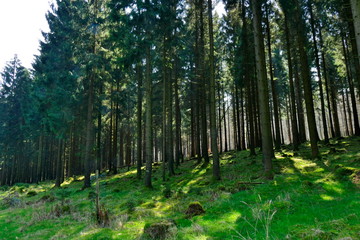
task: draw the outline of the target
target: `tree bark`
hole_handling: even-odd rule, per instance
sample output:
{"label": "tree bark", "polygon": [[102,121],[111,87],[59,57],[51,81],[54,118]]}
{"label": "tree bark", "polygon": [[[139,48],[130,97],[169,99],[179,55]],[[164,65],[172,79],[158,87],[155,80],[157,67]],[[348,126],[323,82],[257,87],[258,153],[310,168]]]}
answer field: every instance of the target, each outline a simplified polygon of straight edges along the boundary
{"label": "tree bark", "polygon": [[267,46],[268,50],[269,66],[270,79],[272,96],[273,103],[273,107],[275,131],[275,148],[278,152],[280,150],[281,144],[280,125],[280,121],[279,117],[280,115],[278,109],[279,109],[278,105],[278,95],[276,89],[276,83],[274,79],[273,68],[272,56],[271,39],[271,32],[269,20],[269,11],[270,11],[268,6],[266,6],[266,15],[267,37]]}
{"label": "tree bark", "polygon": [[203,5],[204,5],[203,0],[198,0],[199,20],[199,68],[201,87],[200,105],[201,113],[201,145],[202,155],[205,163],[209,163],[208,147],[207,120],[207,113],[206,109],[208,96],[207,96],[205,74],[205,36],[204,23],[203,10],[204,12]]}
{"label": "tree bark", "polygon": [[325,102],[324,97],[322,80],[320,64],[318,48],[317,44],[316,33],[315,22],[313,14],[312,6],[312,2],[310,1],[308,2],[310,14],[310,19],[312,34],[314,49],[315,60],[318,77],[318,81],[320,97],[321,110],[321,114],[323,126],[324,136],[324,141],[326,144],[329,143],[329,137],[327,125],[326,115],[325,106]]}
{"label": "tree bark", "polygon": [[[223,101],[223,110],[224,126],[224,151],[227,152],[228,150],[228,135],[226,116],[226,104],[224,99]],[[224,87],[222,87],[222,98],[225,99]]]}
{"label": "tree bark", "polygon": [[58,139],[57,148],[58,146],[57,150],[56,165],[56,176],[55,187],[57,187],[59,188],[62,182],[61,180],[62,176],[61,171],[63,170],[61,153],[62,149],[62,140],[60,139]]}
{"label": "tree bark", "polygon": [[146,161],[146,167],[145,182],[145,186],[152,189],[152,172],[153,150],[153,146],[152,115],[152,94],[151,63],[151,57],[150,46],[146,46],[146,71],[145,94],[145,103],[146,101],[145,110],[145,139]]}
{"label": "tree bark", "polygon": [[174,88],[175,108],[175,165],[177,168],[180,164],[180,159],[182,159],[181,139],[181,113],[180,108],[179,91],[179,87],[178,80],[179,82],[178,75],[178,60],[176,57],[174,66],[175,70],[174,83]]}
{"label": "tree bark", "polygon": [[360,66],[360,1],[358,0],[350,0],[352,12],[353,21],[355,33],[355,36],[357,48],[358,63]]}
{"label": "tree bark", "polygon": [[[360,136],[360,128],[356,103],[356,98],[354,89],[354,85],[352,79],[351,71],[349,66],[350,66],[349,52],[348,48],[347,47],[346,40],[343,36],[342,40],[343,50],[345,59],[345,63],[347,74],[347,78],[350,94],[352,109],[353,116],[354,122],[354,133],[356,136]],[[351,111],[349,111],[349,116],[351,115]]]}
{"label": "tree bark", "polygon": [[291,54],[291,50],[290,35],[288,23],[288,17],[286,13],[285,14],[285,35],[286,39],[287,57],[288,63],[289,83],[290,92],[291,106],[291,123],[292,141],[294,150],[296,151],[298,150],[299,142],[299,137],[297,119],[297,110],[296,106],[295,93],[293,77],[293,67]]}
{"label": "tree bark", "polygon": [[297,23],[297,36],[298,34],[297,42],[299,50],[300,58],[301,74],[303,82],[304,95],[306,110],[310,141],[312,153],[312,158],[316,158],[319,156],[319,152],[317,144],[318,139],[313,101],[311,85],[311,81],[309,65],[306,50],[306,42],[305,33],[303,28],[305,27],[301,16],[300,8],[298,0],[296,2],[295,18]]}
{"label": "tree bark", "polygon": [[272,178],[272,160],[273,148],[271,132],[270,112],[269,107],[269,92],[267,80],[266,75],[266,71],[265,56],[264,45],[262,33],[261,12],[261,6],[260,2],[256,0],[252,0],[253,18],[254,35],[255,45],[256,69],[258,84],[259,105],[260,115],[260,121],[262,137],[262,146],[263,160],[265,172],[265,176],[268,178]]}
{"label": "tree bark", "polygon": [[208,14],[209,30],[210,52],[209,56],[210,70],[210,87],[209,91],[210,105],[210,121],[211,143],[211,148],[213,156],[213,175],[214,179],[219,180],[221,179],[220,172],[220,163],[218,150],[217,139],[216,117],[216,113],[215,90],[215,80],[214,57],[214,47],[213,30],[212,7],[212,0],[208,0]]}
{"label": "tree bark", "polygon": [[141,180],[142,171],[141,173],[142,163],[142,74],[141,63],[136,64],[136,71],[138,84],[137,95],[137,152],[136,156],[137,160],[137,178]]}
{"label": "tree bark", "polygon": [[[87,92],[88,101],[87,104],[88,104],[87,108],[86,129],[86,142],[85,149],[84,170],[84,184],[83,188],[87,188],[90,187],[91,162],[92,149],[93,145],[93,119],[94,97],[94,88],[95,74],[94,69],[91,69],[91,71],[88,76],[89,76],[89,84]],[[92,55],[93,53],[95,56],[97,51],[96,46],[96,36],[94,32],[93,37]],[[94,17],[97,18],[98,6],[98,1],[96,0],[94,2]]]}

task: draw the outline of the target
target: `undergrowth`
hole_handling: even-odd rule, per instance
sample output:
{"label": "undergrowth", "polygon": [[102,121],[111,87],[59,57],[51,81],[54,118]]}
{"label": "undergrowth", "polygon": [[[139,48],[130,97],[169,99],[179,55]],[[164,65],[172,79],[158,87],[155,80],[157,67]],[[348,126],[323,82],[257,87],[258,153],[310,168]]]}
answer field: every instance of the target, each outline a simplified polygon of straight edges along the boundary
{"label": "undergrowth", "polygon": [[[353,137],[339,140],[333,140],[330,146],[320,144],[321,159],[311,160],[309,146],[304,144],[295,155],[289,146],[284,146],[281,152],[276,152],[276,158],[273,162],[275,178],[271,181],[263,179],[261,154],[251,158],[248,151],[223,153],[221,157],[222,181],[213,181],[211,166],[196,165],[196,161],[188,160],[176,170],[176,175],[168,178],[166,182],[162,181],[161,165],[154,166],[154,189],[145,189],[143,182],[136,179],[136,169],[121,170],[119,174],[106,176],[104,172],[100,181],[100,201],[103,211],[107,211],[109,223],[102,227],[97,224],[94,198],[95,182],[92,188],[81,191],[82,182],[69,178],[57,190],[51,181],[38,184],[17,184],[0,188],[0,239],[148,239],[155,235],[149,231],[164,222],[170,226],[162,229],[171,229],[170,233],[166,233],[164,239],[335,239],[360,239],[360,146],[360,138]],[[195,214],[187,214],[189,204],[198,204],[205,210]]]}

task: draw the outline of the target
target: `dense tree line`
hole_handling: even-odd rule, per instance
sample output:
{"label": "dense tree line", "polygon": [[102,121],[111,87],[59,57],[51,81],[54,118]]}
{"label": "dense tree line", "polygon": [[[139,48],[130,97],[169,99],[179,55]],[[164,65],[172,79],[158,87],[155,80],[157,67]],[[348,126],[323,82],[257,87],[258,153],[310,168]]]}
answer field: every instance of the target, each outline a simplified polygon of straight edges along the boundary
{"label": "dense tree line", "polygon": [[329,142],[330,138],[360,134],[358,111],[360,82],[360,8],[358,0],[262,0],[223,0],[226,14],[219,16],[213,10],[215,2],[200,0],[57,0],[46,15],[50,29],[40,44],[40,54],[36,57],[31,70],[24,68],[17,57],[10,61],[2,72],[2,85],[0,91],[0,185],[48,180],[55,180],[55,185],[59,187],[66,177],[84,175],[84,188],[90,187],[90,175],[96,170],[116,174],[119,168],[137,167],[137,177],[145,180],[145,186],[152,187],[152,164],[161,162],[164,181],[176,173],[177,169],[186,158],[195,158],[198,164],[213,164],[213,179],[221,179],[219,152],[249,149],[250,155],[263,154],[264,177],[272,178],[272,160],[283,144],[292,144],[295,152],[300,144],[310,140],[312,158],[319,158],[319,141]]}

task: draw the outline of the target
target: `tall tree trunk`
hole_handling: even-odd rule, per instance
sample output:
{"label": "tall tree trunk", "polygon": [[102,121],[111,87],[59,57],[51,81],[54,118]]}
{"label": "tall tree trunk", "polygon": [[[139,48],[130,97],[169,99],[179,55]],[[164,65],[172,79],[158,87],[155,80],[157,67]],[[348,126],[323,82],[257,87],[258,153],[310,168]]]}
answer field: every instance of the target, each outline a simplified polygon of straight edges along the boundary
{"label": "tall tree trunk", "polygon": [[261,6],[260,2],[256,0],[252,0],[253,18],[254,37],[255,43],[256,71],[258,82],[259,107],[260,113],[260,121],[262,137],[262,146],[263,160],[265,172],[265,176],[268,178],[272,178],[272,161],[273,149],[271,132],[269,102],[269,98],[268,85],[266,75],[266,70],[265,55],[263,38],[262,34],[261,11]]}
{"label": "tall tree trunk", "polygon": [[146,162],[145,186],[152,189],[152,170],[153,152],[153,148],[152,115],[152,84],[151,73],[152,69],[151,68],[151,57],[150,46],[146,46],[146,71],[145,94],[145,99],[146,103],[145,108],[145,140]]}
{"label": "tall tree trunk", "polygon": [[130,169],[131,163],[132,163],[131,159],[132,153],[131,148],[132,150],[131,145],[132,147],[131,142],[131,137],[130,130],[129,126],[126,131],[126,137],[125,142],[126,140],[125,149],[125,160],[128,172]]}
{"label": "tall tree trunk", "polygon": [[250,80],[247,87],[247,109],[248,117],[247,117],[249,125],[248,132],[249,138],[249,142],[250,156],[252,156],[256,155],[255,148],[255,130],[254,121],[253,104],[254,106],[253,98],[253,94],[251,88],[251,82],[253,82],[249,79]]}
{"label": "tall tree trunk", "polygon": [[201,132],[200,115],[200,111],[199,100],[198,98],[200,95],[199,87],[197,85],[196,92],[197,97],[195,109],[196,129],[196,150],[197,162],[198,164],[201,163],[202,159],[201,148]]}
{"label": "tall tree trunk", "polygon": [[[86,141],[85,148],[84,171],[84,184],[83,188],[87,188],[91,186],[90,181],[91,168],[92,164],[91,163],[91,159],[93,144],[93,119],[94,97],[94,89],[95,73],[95,69],[91,69],[89,75],[88,73],[89,79],[89,84],[87,92],[87,98],[88,96],[87,102],[88,106],[87,107],[86,130]],[[97,51],[96,46],[96,35],[94,32],[93,39],[92,54],[96,55]],[[96,19],[98,14],[97,15],[98,9],[98,1],[96,0],[93,2],[94,6],[94,19]]]}
{"label": "tall tree trunk", "polygon": [[267,46],[268,50],[269,66],[270,80],[271,84],[271,88],[273,104],[274,119],[275,123],[274,122],[275,128],[275,149],[279,151],[281,146],[280,126],[280,122],[278,109],[278,95],[276,89],[276,82],[274,81],[273,66],[272,58],[271,37],[271,32],[269,20],[269,10],[270,12],[269,6],[266,6],[266,15],[267,37]]}
{"label": "tall tree trunk", "polygon": [[202,155],[205,163],[209,163],[208,149],[208,145],[207,122],[207,113],[206,109],[207,105],[207,90],[205,76],[205,38],[204,21],[203,12],[204,0],[199,0],[198,4],[199,8],[199,24],[200,22],[199,29],[200,33],[199,38],[199,67],[201,86],[201,94],[200,98],[201,118],[201,145]]}
{"label": "tall tree trunk", "polygon": [[348,122],[347,112],[346,105],[346,101],[345,94],[346,90],[342,89],[341,90],[342,101],[343,109],[344,120],[345,130],[345,134],[346,136],[350,136],[350,134]]}
{"label": "tall tree trunk", "polygon": [[241,149],[241,139],[240,116],[240,110],[239,91],[239,87],[237,83],[235,81],[235,103],[236,121],[236,131],[237,141],[236,148],[239,152]]}
{"label": "tall tree trunk", "polygon": [[86,143],[85,148],[84,167],[85,175],[83,188],[87,188],[90,187],[90,183],[91,163],[92,148],[93,140],[93,120],[92,122],[94,95],[94,74],[92,73],[90,77],[90,85],[88,91],[88,101],[87,114],[87,118],[86,123],[87,121],[86,130]]}
{"label": "tall tree trunk", "polygon": [[299,133],[299,142],[303,144],[306,140],[305,125],[305,119],[303,105],[303,97],[301,84],[301,80],[299,76],[299,69],[297,55],[293,53],[294,58],[294,62],[293,66],[295,71],[294,70],[295,88],[295,94],[297,110],[298,131]]}
{"label": "tall tree trunk", "polygon": [[167,147],[168,157],[169,165],[168,163],[169,169],[169,176],[171,176],[175,175],[174,166],[174,151],[173,130],[173,87],[171,73],[172,69],[168,69],[170,78],[169,76],[168,81],[169,79],[168,87],[166,91],[168,92],[167,111]]}
{"label": "tall tree trunk", "polygon": [[[346,40],[343,36],[342,41],[343,49],[345,60],[345,64],[347,73],[347,77],[350,94],[351,101],[352,105],[352,110],[354,122],[354,133],[356,136],[360,136],[360,129],[358,116],[355,92],[354,89],[354,85],[352,81],[351,71],[349,67],[350,65],[349,53],[346,42]],[[351,111],[349,111],[349,116],[351,115]]]}
{"label": "tall tree trunk", "polygon": [[244,89],[242,88],[240,89],[240,93],[241,105],[240,103],[241,111],[241,134],[242,132],[241,141],[241,149],[244,150],[246,149],[245,141],[245,121],[244,104]]}
{"label": "tall tree trunk", "polygon": [[119,128],[119,165],[120,167],[124,167],[125,166],[124,155],[124,146],[125,134],[123,126],[121,125]]}
{"label": "tall tree trunk", "polygon": [[319,36],[321,51],[321,55],[323,70],[324,75],[323,73],[325,84],[325,88],[327,97],[327,102],[329,114],[329,121],[331,133],[331,136],[335,136],[334,124],[333,123],[332,105],[330,99],[331,94],[330,91],[330,82],[328,74],[326,61],[325,56],[325,50],[323,42],[321,26],[319,29]]}
{"label": "tall tree trunk", "polygon": [[[191,124],[190,128],[191,132],[190,134],[191,142],[190,157],[192,158],[196,156],[196,121],[195,112],[196,114],[195,107],[195,103],[194,96],[193,98],[194,93],[191,93],[190,101],[191,107],[190,111],[191,119]],[[194,87],[195,87],[193,83],[191,83],[191,88],[194,89]]]}
{"label": "tall tree trunk", "polygon": [[360,40],[359,39],[360,37],[359,32],[360,32],[359,28],[360,22],[359,18],[360,18],[359,14],[360,10],[358,9],[360,4],[357,0],[345,0],[344,7],[342,8],[343,12],[342,13],[344,16],[346,22],[348,23],[349,37],[352,52],[353,64],[355,72],[354,77],[357,84],[359,91],[360,89],[360,56],[359,54],[360,50],[358,46]]}
{"label": "tall tree trunk", "polygon": [[225,94],[224,87],[222,87],[222,92],[223,106],[223,110],[224,126],[224,151],[227,152],[228,150],[228,135],[226,116],[226,109]]}
{"label": "tall tree trunk", "polygon": [[[163,67],[162,80],[163,89],[162,104],[162,134],[161,139],[162,143],[161,146],[162,152],[161,150],[162,158],[162,179],[165,183],[166,179],[166,162],[168,162],[167,140],[168,134],[167,135],[168,129],[167,123],[168,113],[168,104],[167,102],[169,101],[168,96],[167,70],[166,65],[167,63],[165,62],[167,55],[164,45],[163,55],[162,58],[163,64],[162,62]],[[163,38],[163,42],[165,46],[165,40],[166,38],[164,34]]]}
{"label": "tall tree trunk", "polygon": [[[251,88],[252,82],[251,77],[251,73],[252,65],[251,68],[249,63],[245,63],[243,67],[244,75],[244,80],[246,87],[246,97],[247,103],[246,101],[247,122],[249,126],[247,129],[248,133],[248,143],[250,151],[250,155],[252,156],[256,155],[255,148],[255,137],[253,110],[253,105],[256,105],[253,101],[253,96]],[[249,56],[250,55],[249,50],[249,40],[248,27],[246,15],[245,0],[242,0],[242,15],[243,29],[242,33],[243,47],[244,54],[245,56]]]}
{"label": "tall tree trunk", "polygon": [[295,93],[293,77],[294,77],[293,73],[293,69],[291,53],[290,33],[288,23],[288,17],[286,13],[285,15],[285,33],[286,39],[287,57],[288,63],[289,81],[290,95],[291,105],[290,103],[291,109],[291,123],[292,141],[294,150],[296,151],[298,150],[299,142],[299,137],[297,119],[297,110],[296,106]]}
{"label": "tall tree trunk", "polygon": [[113,134],[114,130],[113,132],[114,106],[114,102],[113,97],[114,99],[113,87],[113,83],[111,83],[110,88],[110,97],[111,95],[110,104],[110,114],[109,133],[108,139],[109,143],[108,148],[108,153],[109,155],[107,161],[108,159],[108,164],[109,172],[113,172],[114,168],[113,167],[113,158],[112,160],[113,154]]}
{"label": "tall tree trunk", "polygon": [[[253,106],[254,121],[255,129],[255,145],[256,147],[260,147],[262,150],[262,137],[260,119],[260,107],[259,94],[259,90],[258,83],[255,81],[258,81],[256,73],[257,69],[255,67],[255,73],[253,76],[257,79],[253,78],[254,84],[252,89],[253,91],[252,95],[253,99],[252,101],[255,103]],[[271,118],[270,120],[270,134],[271,132]],[[254,61],[254,65],[256,66],[256,61]],[[270,105],[269,107],[269,114],[270,112]],[[269,97],[269,101],[270,103],[270,99]]]}
{"label": "tall tree trunk", "polygon": [[[233,142],[234,146],[233,149],[235,150],[237,147],[237,139],[238,141],[237,134],[237,125],[236,108],[236,93],[235,88],[236,90],[236,85],[235,80],[233,84],[232,99],[232,113],[233,119],[232,124],[233,130],[232,128],[233,136]],[[229,122],[230,124],[230,119]],[[230,130],[230,127],[229,128]]]}
{"label": "tall tree trunk", "polygon": [[337,104],[338,98],[337,90],[334,81],[333,83],[334,79],[333,81],[332,79],[330,89],[331,102],[333,117],[334,123],[334,127],[335,133],[334,137],[341,137],[340,126],[338,112]]}
{"label": "tall tree trunk", "polygon": [[193,104],[194,102],[195,124],[195,128],[196,132],[195,137],[195,150],[197,159],[197,163],[200,164],[202,160],[201,151],[201,130],[200,111],[200,107],[199,105],[201,104],[200,97],[202,94],[200,85],[202,84],[201,81],[201,69],[200,65],[201,60],[200,53],[200,29],[199,25],[200,21],[199,17],[200,13],[199,6],[199,0],[195,0],[197,1],[194,1],[195,7],[195,47],[194,51],[195,55],[195,74],[194,99]]}
{"label": "tall tree trunk", "polygon": [[118,173],[117,167],[118,168],[117,150],[118,144],[118,135],[119,117],[119,101],[118,96],[120,91],[119,80],[118,78],[116,81],[116,95],[115,102],[116,100],[115,107],[114,121],[113,134],[113,144],[112,155],[113,173],[116,174]]}
{"label": "tall tree trunk", "polygon": [[358,0],[350,0],[352,12],[353,22],[355,32],[355,36],[357,47],[358,63],[360,66],[360,1]]}
{"label": "tall tree trunk", "polygon": [[137,178],[141,180],[142,171],[141,173],[142,163],[142,74],[141,63],[136,64],[136,71],[138,84],[137,95],[137,152],[136,156],[137,160]]}
{"label": "tall tree trunk", "polygon": [[[286,116],[287,130],[289,142],[292,143],[293,141],[292,131],[293,131],[291,124],[290,126],[290,121],[293,121],[292,116],[290,118],[290,111],[292,111],[291,102],[290,96],[288,94],[286,97]],[[294,146],[294,151],[296,151],[295,147]],[[291,129],[290,127],[291,125]]]}
{"label": "tall tree trunk", "polygon": [[[97,140],[96,138],[97,144],[97,152],[96,150],[97,157],[96,159],[97,163],[96,165],[99,172],[101,171],[102,165],[101,150],[102,152],[101,144],[101,140],[102,122],[102,116],[101,111],[102,101],[100,97],[99,99],[99,104],[100,108],[98,109],[97,122]],[[103,94],[103,84],[100,84],[99,92],[99,96]]]}
{"label": "tall tree trunk", "polygon": [[210,105],[210,122],[211,142],[211,146],[213,157],[213,176],[215,180],[220,180],[220,163],[218,150],[217,139],[216,116],[215,90],[215,80],[214,57],[214,47],[213,30],[212,7],[212,0],[208,0],[208,13],[209,29],[210,51],[209,59],[210,67],[210,87],[209,91]]}
{"label": "tall tree trunk", "polygon": [[298,0],[296,2],[295,18],[297,23],[297,36],[298,34],[297,42],[299,50],[301,71],[301,74],[303,82],[304,95],[306,110],[310,141],[312,153],[312,158],[316,158],[319,156],[319,152],[317,144],[318,138],[313,101],[311,85],[311,81],[310,72],[307,54],[306,49],[306,41],[304,29],[304,24],[301,15],[300,5]]}
{"label": "tall tree trunk", "polygon": [[44,137],[42,132],[40,136],[39,135],[39,140],[37,161],[37,165],[36,180],[37,183],[41,181],[42,180],[41,175],[43,157],[43,141]]}
{"label": "tall tree trunk", "polygon": [[60,186],[62,182],[61,180],[62,176],[61,171],[63,170],[61,152],[62,154],[62,141],[59,137],[57,145],[58,149],[57,147],[56,168],[56,176],[55,187],[60,187]]}
{"label": "tall tree trunk", "polygon": [[180,159],[182,159],[181,139],[181,113],[180,108],[179,91],[179,87],[178,80],[179,82],[178,75],[178,60],[176,57],[174,66],[175,70],[174,88],[175,108],[175,164],[177,168],[180,164]]}
{"label": "tall tree trunk", "polygon": [[316,34],[315,22],[313,14],[312,6],[312,2],[310,1],[308,2],[310,14],[310,19],[312,34],[312,36],[314,47],[315,60],[318,77],[318,81],[320,97],[321,110],[321,114],[323,126],[324,136],[324,141],[326,144],[329,143],[329,137],[327,125],[324,96],[322,82],[321,70],[320,65],[319,55],[317,43]]}
{"label": "tall tree trunk", "polygon": [[223,137],[222,129],[222,125],[221,108],[221,91],[221,87],[220,82],[217,82],[217,88],[218,106],[218,137],[219,135],[218,140],[219,152],[220,154],[223,150],[223,146],[222,135]]}

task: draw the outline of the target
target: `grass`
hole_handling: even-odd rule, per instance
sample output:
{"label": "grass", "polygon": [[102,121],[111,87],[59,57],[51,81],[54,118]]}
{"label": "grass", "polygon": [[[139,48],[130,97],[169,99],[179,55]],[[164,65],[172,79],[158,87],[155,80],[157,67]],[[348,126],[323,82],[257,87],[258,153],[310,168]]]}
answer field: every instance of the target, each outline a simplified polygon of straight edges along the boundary
{"label": "grass", "polygon": [[[261,159],[261,155],[250,157],[248,151],[224,153],[221,158],[222,181],[213,181],[211,176],[212,172],[211,166],[196,166],[194,161],[187,161],[177,169],[177,175],[169,178],[164,184],[161,179],[161,166],[154,166],[154,190],[143,188],[143,181],[136,180],[136,169],[124,170],[119,174],[105,177],[100,179],[100,201],[110,213],[110,224],[107,228],[97,226],[95,218],[95,207],[93,197],[94,188],[81,191],[82,182],[67,179],[60,189],[54,189],[52,181],[38,184],[17,184],[13,186],[0,188],[0,239],[147,239],[143,234],[144,226],[153,223],[172,218],[176,223],[177,229],[168,239],[217,239],[222,240],[229,239],[360,239],[360,146],[360,138],[353,137],[336,141],[332,139],[332,147],[336,147],[336,152],[330,154],[331,149],[326,145],[320,147],[322,158],[318,160],[311,160],[309,146],[303,144],[295,157],[289,147],[284,147],[281,153],[277,153],[274,162],[275,179],[270,181],[263,179]],[[198,201],[205,209],[205,214],[188,218],[185,214],[188,204]],[[246,184],[255,182],[260,184]]]}

